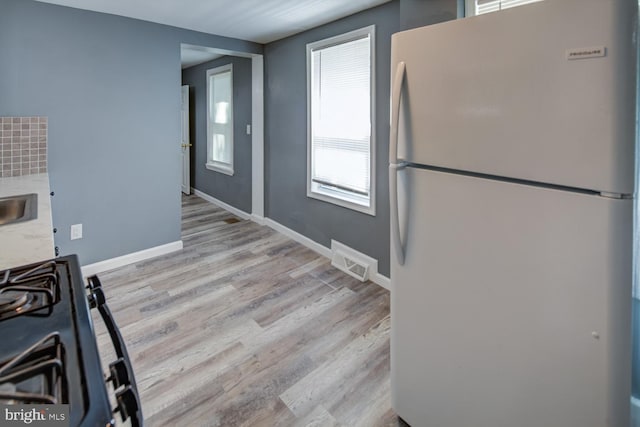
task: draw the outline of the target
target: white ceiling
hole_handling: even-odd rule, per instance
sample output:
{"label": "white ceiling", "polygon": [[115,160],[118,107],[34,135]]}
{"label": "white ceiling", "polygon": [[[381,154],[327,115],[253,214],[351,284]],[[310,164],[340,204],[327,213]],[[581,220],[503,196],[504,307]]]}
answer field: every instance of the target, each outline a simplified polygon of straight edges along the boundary
{"label": "white ceiling", "polygon": [[43,2],[123,16],[214,34],[262,43],[267,43],[390,1],[391,0],[37,0]]}

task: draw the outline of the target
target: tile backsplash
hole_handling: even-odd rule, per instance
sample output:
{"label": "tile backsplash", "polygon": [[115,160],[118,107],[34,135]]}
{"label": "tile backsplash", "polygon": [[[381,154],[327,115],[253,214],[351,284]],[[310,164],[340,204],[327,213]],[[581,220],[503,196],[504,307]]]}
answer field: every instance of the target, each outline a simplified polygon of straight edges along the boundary
{"label": "tile backsplash", "polygon": [[48,128],[47,117],[0,117],[0,177],[20,176],[47,172],[47,138]]}

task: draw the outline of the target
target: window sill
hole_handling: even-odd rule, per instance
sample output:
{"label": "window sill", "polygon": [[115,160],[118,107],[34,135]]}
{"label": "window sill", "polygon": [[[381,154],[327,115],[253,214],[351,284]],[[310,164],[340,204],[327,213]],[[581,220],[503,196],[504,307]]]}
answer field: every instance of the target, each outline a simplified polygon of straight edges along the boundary
{"label": "window sill", "polygon": [[339,206],[356,211],[372,216],[376,216],[374,201],[373,196],[371,199],[371,206],[363,205],[349,200],[345,197],[334,196],[330,190],[320,192],[307,189],[307,197],[327,202]]}
{"label": "window sill", "polygon": [[232,167],[226,164],[222,164],[218,163],[209,162],[205,164],[205,166],[208,170],[210,170],[232,176],[234,175],[234,171]]}

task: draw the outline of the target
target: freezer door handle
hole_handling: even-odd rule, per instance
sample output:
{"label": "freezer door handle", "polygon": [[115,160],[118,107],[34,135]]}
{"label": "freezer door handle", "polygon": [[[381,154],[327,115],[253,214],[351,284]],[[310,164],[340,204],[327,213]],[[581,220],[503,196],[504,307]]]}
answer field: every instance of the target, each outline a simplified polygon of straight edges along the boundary
{"label": "freezer door handle", "polygon": [[401,163],[402,164],[390,164],[389,169],[389,181],[390,203],[391,238],[394,251],[399,265],[404,265],[404,249],[400,231],[399,211],[398,194],[398,172],[406,167],[406,165]]}
{"label": "freezer door handle", "polygon": [[405,63],[401,61],[397,64],[392,90],[391,119],[390,129],[389,160],[390,164],[396,164],[398,160],[398,139],[399,115],[402,87],[403,86],[405,71]]}

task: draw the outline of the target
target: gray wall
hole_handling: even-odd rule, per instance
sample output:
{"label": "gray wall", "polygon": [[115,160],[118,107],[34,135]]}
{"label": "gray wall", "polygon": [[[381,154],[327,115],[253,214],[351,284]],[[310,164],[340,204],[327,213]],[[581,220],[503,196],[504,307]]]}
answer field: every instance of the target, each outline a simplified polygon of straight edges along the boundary
{"label": "gray wall", "polygon": [[463,14],[464,8],[464,0],[400,0],[400,29],[405,30],[455,19]]}
{"label": "gray wall", "polygon": [[[125,18],[25,0],[0,0],[0,116],[49,116],[49,170],[51,185],[56,194],[52,201],[54,226],[59,228],[54,240],[64,254],[77,252],[83,265],[180,240],[180,43],[186,43],[261,54],[262,45]],[[84,239],[69,241],[69,226],[76,223],[84,223]]]}
{"label": "gray wall", "polygon": [[[192,186],[197,189],[250,214],[252,210],[251,186],[252,182],[251,161],[251,135],[246,134],[246,125],[251,124],[251,92],[252,78],[251,59],[227,56],[216,60],[185,69],[182,73],[182,84],[190,86],[190,132],[192,145],[191,160]],[[233,102],[234,132],[234,175],[230,176],[222,173],[210,170],[205,167],[207,153],[206,92],[206,70],[233,63]]]}
{"label": "gray wall", "polygon": [[[270,44],[265,46],[265,167],[266,173],[265,194],[266,216],[326,246],[334,239],[379,260],[379,272],[389,276],[389,211],[388,188],[389,87],[390,71],[390,35],[399,29],[399,2],[392,2]],[[306,89],[306,44],[315,41],[367,26],[376,24],[376,120],[376,217],[306,197],[307,110]]]}

